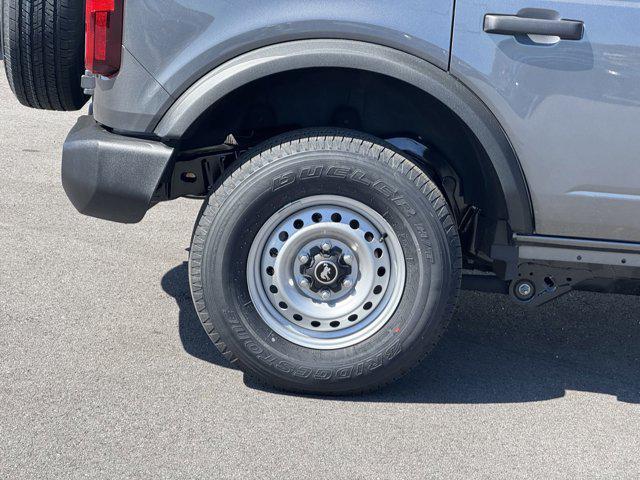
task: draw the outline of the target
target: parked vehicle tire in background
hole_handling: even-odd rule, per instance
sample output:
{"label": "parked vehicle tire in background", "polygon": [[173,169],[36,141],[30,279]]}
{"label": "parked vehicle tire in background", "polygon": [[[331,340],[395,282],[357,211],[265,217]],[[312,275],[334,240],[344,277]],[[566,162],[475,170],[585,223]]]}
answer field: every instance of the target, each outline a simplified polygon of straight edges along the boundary
{"label": "parked vehicle tire in background", "polygon": [[461,271],[461,251],[456,226],[441,191],[415,163],[380,140],[348,131],[334,130],[303,131],[279,137],[246,154],[239,167],[225,177],[204,206],[194,232],[190,260],[190,278],[193,296],[200,320],[217,348],[232,362],[239,362],[244,370],[264,383],[288,390],[311,393],[340,394],[365,392],[389,383],[409,370],[432,349],[447,325],[457,300]]}
{"label": "parked vehicle tire in background", "polygon": [[84,71],[84,1],[72,0],[2,0],[2,41],[6,73],[9,85],[17,98],[22,104],[30,107],[51,110],[71,111],[80,109],[88,100],[81,87],[81,77]]}

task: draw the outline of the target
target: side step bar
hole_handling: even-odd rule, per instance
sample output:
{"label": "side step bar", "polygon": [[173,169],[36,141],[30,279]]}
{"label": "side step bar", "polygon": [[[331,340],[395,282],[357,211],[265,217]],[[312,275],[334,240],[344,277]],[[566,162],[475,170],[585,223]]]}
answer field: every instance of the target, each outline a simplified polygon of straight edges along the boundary
{"label": "side step bar", "polygon": [[514,239],[519,248],[519,258],[529,260],[555,261],[584,264],[604,265],[626,267],[640,267],[640,244],[624,242],[615,242],[596,240],[555,237],[514,235]]}
{"label": "side step bar", "polygon": [[517,276],[510,280],[504,280],[492,275],[465,274],[463,278],[463,289],[508,294],[518,303],[533,307],[546,303],[572,290],[577,290],[635,295],[640,295],[640,244],[631,243],[557,237],[513,235],[518,252]]}

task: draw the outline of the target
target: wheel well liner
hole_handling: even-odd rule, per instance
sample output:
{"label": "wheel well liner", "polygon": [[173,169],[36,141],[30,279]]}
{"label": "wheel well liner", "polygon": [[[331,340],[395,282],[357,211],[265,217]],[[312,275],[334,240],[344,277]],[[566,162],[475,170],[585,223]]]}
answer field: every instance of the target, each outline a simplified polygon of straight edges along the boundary
{"label": "wheel well liner", "polygon": [[426,61],[409,54],[390,48],[364,42],[341,40],[302,40],[268,46],[248,53],[226,63],[206,75],[188,89],[170,108],[156,127],[155,134],[166,141],[176,141],[183,137],[192,125],[215,104],[237,89],[251,82],[279,73],[295,70],[326,67],[357,69],[385,75],[414,86],[430,95],[445,105],[467,125],[487,154],[499,179],[508,213],[510,226],[517,233],[534,233],[534,220],[528,188],[516,154],[501,125],[485,104],[469,89],[453,76]]}

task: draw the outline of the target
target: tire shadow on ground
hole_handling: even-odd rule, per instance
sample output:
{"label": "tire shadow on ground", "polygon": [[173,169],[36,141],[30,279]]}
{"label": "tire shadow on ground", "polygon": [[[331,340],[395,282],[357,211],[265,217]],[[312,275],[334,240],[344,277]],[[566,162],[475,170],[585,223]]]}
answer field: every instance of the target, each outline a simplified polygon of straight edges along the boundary
{"label": "tire shadow on ground", "polygon": [[213,344],[201,325],[192,301],[188,277],[188,263],[184,262],[166,273],[163,277],[161,283],[163,290],[174,298],[179,308],[178,331],[183,347],[187,353],[197,358],[216,365],[228,368],[233,368]]}
{"label": "tire shadow on ground", "polygon": [[[449,329],[433,353],[408,375],[396,383],[376,393],[353,397],[326,397],[327,399],[380,402],[436,403],[515,403],[539,401],[563,397],[568,389],[612,395],[622,402],[640,403],[640,297],[573,292],[550,304],[534,309],[527,309],[513,303],[506,296],[463,292],[459,306]],[[188,282],[188,271],[186,262],[168,271],[162,279],[162,288],[175,299],[180,309],[178,331],[185,350],[188,354],[216,365],[232,368],[213,345],[201,326],[192,302]],[[245,383],[248,387],[265,390],[262,386],[245,375]]]}

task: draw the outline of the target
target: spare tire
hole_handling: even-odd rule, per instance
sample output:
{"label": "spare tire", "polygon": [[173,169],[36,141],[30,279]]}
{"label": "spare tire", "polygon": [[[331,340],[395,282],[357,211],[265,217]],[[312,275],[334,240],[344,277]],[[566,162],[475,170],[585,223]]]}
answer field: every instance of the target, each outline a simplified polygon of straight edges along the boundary
{"label": "spare tire", "polygon": [[2,4],[2,43],[6,73],[10,87],[20,102],[29,107],[50,110],[72,111],[80,109],[88,100],[81,87],[81,77],[84,72],[84,1],[76,0],[0,0]]}

